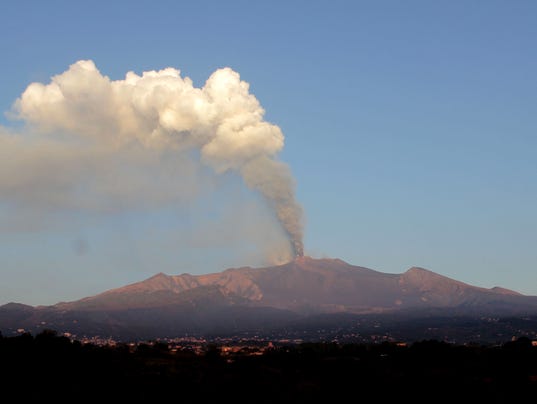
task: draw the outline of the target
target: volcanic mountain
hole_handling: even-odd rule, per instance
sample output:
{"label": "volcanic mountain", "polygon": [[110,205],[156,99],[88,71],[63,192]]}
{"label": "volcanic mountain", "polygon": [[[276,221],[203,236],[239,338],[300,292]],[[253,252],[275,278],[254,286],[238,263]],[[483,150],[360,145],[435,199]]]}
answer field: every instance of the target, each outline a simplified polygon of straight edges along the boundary
{"label": "volcanic mountain", "polygon": [[257,268],[245,267],[228,269],[218,273],[199,275],[184,274],[178,275],[157,274],[148,279],[76,301],[59,303],[55,305],[34,307],[11,303],[0,307],[0,329],[17,327],[34,329],[39,324],[67,331],[100,334],[122,335],[127,331],[140,335],[171,335],[232,328],[239,329],[280,326],[313,315],[341,314],[366,315],[376,313],[408,315],[436,311],[454,314],[488,315],[537,313],[537,296],[526,296],[516,292],[498,287],[490,289],[473,286],[438,274],[426,269],[414,267],[401,274],[385,273],[349,264],[339,259],[315,259],[308,257],[301,257],[281,266]]}

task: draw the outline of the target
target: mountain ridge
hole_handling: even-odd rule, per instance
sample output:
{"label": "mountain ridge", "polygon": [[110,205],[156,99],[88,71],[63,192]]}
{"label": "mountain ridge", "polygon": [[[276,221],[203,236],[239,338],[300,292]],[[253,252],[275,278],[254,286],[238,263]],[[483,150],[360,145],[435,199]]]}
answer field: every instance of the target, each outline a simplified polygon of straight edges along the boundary
{"label": "mountain ridge", "polygon": [[[419,286],[423,292],[439,282],[449,282],[452,287],[467,287],[487,293],[496,293],[506,295],[532,297],[509,289],[498,286],[487,288],[473,285],[442,275],[423,267],[414,266],[401,273],[388,273],[350,264],[338,258],[312,258],[304,255],[290,262],[275,266],[255,267],[245,266],[227,268],[219,272],[197,275],[182,273],[178,275],[170,275],[163,272],[159,272],[145,279],[76,300],[48,305],[31,306],[20,302],[10,302],[0,307],[11,305],[22,305],[28,307],[54,307],[63,308],[78,302],[93,300],[116,294],[131,293],[143,293],[167,290],[176,293],[181,293],[189,289],[214,283],[237,290],[254,300],[260,299],[259,291],[252,279],[252,275],[263,276],[269,270],[273,275],[275,271],[290,271],[302,270],[321,274],[327,276],[329,272],[339,272],[359,271],[364,276],[370,275],[388,278],[397,278],[400,284]],[[256,289],[248,294],[248,287]]]}
{"label": "mountain ridge", "polygon": [[413,316],[440,313],[447,315],[468,315],[489,316],[537,313],[537,296],[527,296],[498,286],[489,289],[471,285],[436,273],[422,267],[412,267],[402,273],[387,273],[350,264],[340,259],[300,257],[292,261],[278,266],[228,268],[220,272],[198,275],[186,273],[170,275],[160,272],[144,280],[73,301],[35,307],[14,303],[0,306],[0,330],[52,326],[71,333],[110,333],[118,335],[173,335],[196,332],[219,332],[232,329],[279,327],[311,316],[343,314],[356,315],[382,315]]}

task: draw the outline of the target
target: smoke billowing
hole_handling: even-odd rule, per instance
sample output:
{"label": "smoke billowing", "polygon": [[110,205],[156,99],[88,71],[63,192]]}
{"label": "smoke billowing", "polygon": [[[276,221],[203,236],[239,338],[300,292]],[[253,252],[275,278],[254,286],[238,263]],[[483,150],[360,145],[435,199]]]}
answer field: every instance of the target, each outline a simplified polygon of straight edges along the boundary
{"label": "smoke billowing", "polygon": [[240,175],[247,187],[260,193],[274,213],[288,239],[287,252],[278,254],[288,259],[303,254],[302,237],[302,210],[295,198],[293,177],[288,166],[276,158],[284,145],[284,137],[279,127],[263,120],[264,111],[255,96],[249,93],[249,85],[240,79],[239,74],[229,68],[219,69],[210,76],[203,87],[197,89],[188,77],[181,77],[180,71],[170,68],[138,74],[129,71],[123,80],[112,80],[101,74],[91,60],[75,62],[66,72],[53,77],[49,84],[31,83],[14,105],[12,115],[25,123],[25,129],[16,133],[0,126],[0,204],[11,205],[14,209],[38,203],[50,210],[67,208],[76,209],[113,210],[118,203],[148,206],[161,206],[174,200],[195,198],[202,185],[199,172],[209,168],[217,175],[231,172]]}

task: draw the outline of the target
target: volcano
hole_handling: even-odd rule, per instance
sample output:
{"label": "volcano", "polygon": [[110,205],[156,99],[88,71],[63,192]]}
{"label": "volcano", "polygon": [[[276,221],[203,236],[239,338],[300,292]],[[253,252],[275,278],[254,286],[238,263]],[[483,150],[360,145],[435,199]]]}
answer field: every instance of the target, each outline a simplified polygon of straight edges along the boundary
{"label": "volcano", "polygon": [[23,328],[32,330],[45,326],[68,332],[119,336],[128,334],[159,336],[172,336],[181,334],[280,327],[313,316],[343,314],[357,316],[379,314],[414,317],[428,313],[441,313],[452,316],[500,316],[537,314],[537,296],[528,296],[500,287],[488,289],[467,284],[441,275],[424,268],[413,267],[400,274],[386,273],[350,264],[340,259],[319,259],[303,256],[283,265],[257,268],[248,267],[232,268],[216,273],[197,275],[186,273],[178,275],[157,274],[145,280],[75,301],[35,307],[12,303],[0,307],[0,330]]}

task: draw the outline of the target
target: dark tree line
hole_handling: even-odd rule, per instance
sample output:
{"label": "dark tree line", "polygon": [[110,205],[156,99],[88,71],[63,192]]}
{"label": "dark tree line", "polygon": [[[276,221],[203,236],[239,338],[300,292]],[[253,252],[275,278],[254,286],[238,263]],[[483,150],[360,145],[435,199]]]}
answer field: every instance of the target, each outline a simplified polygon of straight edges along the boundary
{"label": "dark tree line", "polygon": [[393,343],[363,344],[308,343],[274,347],[257,356],[245,351],[224,355],[217,344],[209,345],[202,356],[186,351],[171,352],[165,343],[141,344],[134,348],[120,344],[114,347],[80,343],[47,330],[35,336],[28,333],[12,337],[0,337],[0,376],[2,397],[17,397],[23,402],[70,400],[74,402],[143,402],[212,403],[227,401],[238,403],[290,403],[337,402],[352,403],[409,399],[415,402],[501,402],[510,403],[530,397],[537,398],[537,348],[525,337],[498,346],[456,345],[434,340],[423,340],[404,347]]}

